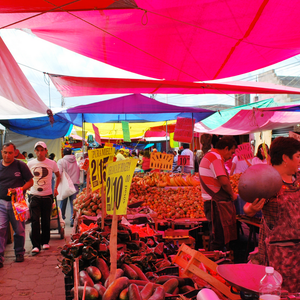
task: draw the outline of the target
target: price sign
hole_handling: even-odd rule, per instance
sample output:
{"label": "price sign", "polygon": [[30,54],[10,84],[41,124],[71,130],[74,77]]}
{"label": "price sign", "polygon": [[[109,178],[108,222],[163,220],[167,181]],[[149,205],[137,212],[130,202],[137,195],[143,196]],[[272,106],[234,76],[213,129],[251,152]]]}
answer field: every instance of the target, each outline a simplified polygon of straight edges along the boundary
{"label": "price sign", "polygon": [[178,159],[177,163],[178,165],[182,165],[185,166],[190,164],[190,156],[188,155],[178,155]]}
{"label": "price sign", "polygon": [[238,160],[241,161],[245,159],[252,159],[254,157],[253,154],[250,143],[244,143],[240,145],[239,145],[235,152],[238,157]]}
{"label": "price sign", "polygon": [[115,149],[113,148],[102,148],[98,149],[90,150],[88,152],[89,160],[90,178],[92,191],[94,191],[100,188],[101,188],[102,184],[106,182],[106,165],[111,162],[113,162],[114,152],[115,154]]}
{"label": "price sign", "polygon": [[108,215],[113,215],[114,207],[114,203],[116,203],[116,215],[125,215],[127,212],[127,207],[130,189],[132,179],[133,175],[138,159],[128,159],[120,161],[111,163],[107,165],[106,196],[106,210]]}
{"label": "price sign", "polygon": [[172,170],[174,156],[172,154],[168,154],[157,152],[153,153],[152,151],[150,158],[150,168],[154,169],[171,170]]}
{"label": "price sign", "polygon": [[177,117],[177,120],[174,131],[174,138],[173,136],[174,141],[177,141],[185,143],[191,143],[193,136],[193,130],[195,122],[195,120],[190,118]]}

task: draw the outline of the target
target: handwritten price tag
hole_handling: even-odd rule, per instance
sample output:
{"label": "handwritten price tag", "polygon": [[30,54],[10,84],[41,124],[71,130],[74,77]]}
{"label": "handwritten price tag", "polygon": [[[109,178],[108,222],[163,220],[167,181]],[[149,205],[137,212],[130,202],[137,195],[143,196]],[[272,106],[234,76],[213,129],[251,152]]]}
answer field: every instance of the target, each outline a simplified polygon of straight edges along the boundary
{"label": "handwritten price tag", "polygon": [[154,153],[152,151],[150,158],[150,168],[153,169],[172,170],[174,156],[171,154],[166,154],[158,152]]}
{"label": "handwritten price tag", "polygon": [[188,155],[178,155],[178,159],[177,164],[182,166],[189,165],[190,163],[190,156]]}
{"label": "handwritten price tag", "polygon": [[194,119],[189,118],[177,117],[177,121],[175,127],[173,140],[176,141],[187,143],[191,143],[193,136],[193,130],[195,122]]}
{"label": "handwritten price tag", "polygon": [[111,163],[107,165],[106,196],[106,210],[108,215],[113,215],[114,202],[116,204],[116,215],[123,215],[127,214],[127,207],[132,177],[138,161],[138,159],[130,159]]}
{"label": "handwritten price tag", "polygon": [[101,188],[102,184],[106,182],[106,165],[111,162],[113,162],[113,161],[115,150],[114,148],[101,148],[99,149],[89,150],[88,152],[89,160],[90,178],[92,191],[94,191],[100,188]]}
{"label": "handwritten price tag", "polygon": [[254,157],[253,154],[250,143],[244,143],[240,145],[239,145],[235,152],[238,157],[238,160],[241,161],[245,159],[252,159]]}

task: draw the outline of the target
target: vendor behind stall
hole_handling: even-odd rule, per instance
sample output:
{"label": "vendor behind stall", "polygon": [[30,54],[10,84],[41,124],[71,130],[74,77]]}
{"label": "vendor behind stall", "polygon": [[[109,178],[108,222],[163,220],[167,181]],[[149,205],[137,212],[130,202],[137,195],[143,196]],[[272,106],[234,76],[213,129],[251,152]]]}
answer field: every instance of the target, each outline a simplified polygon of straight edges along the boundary
{"label": "vendor behind stall", "polygon": [[267,159],[266,154],[268,155],[269,154],[269,150],[268,145],[260,144],[258,147],[256,155],[252,160],[252,165],[261,164],[268,164],[268,160]]}
{"label": "vendor behind stall", "polygon": [[229,176],[224,164],[226,160],[230,159],[235,151],[237,144],[234,138],[230,136],[226,136],[220,139],[219,139],[215,147],[202,158],[199,168],[199,173],[202,195],[204,202],[204,212],[209,223],[210,239],[210,250],[219,250],[223,251],[225,246],[228,246],[229,242],[237,238],[236,223],[236,211],[233,201],[237,199],[237,195],[233,191],[230,182]]}
{"label": "vendor behind stall", "polygon": [[294,293],[300,291],[300,255],[300,218],[299,214],[300,210],[300,173],[298,170],[300,163],[300,142],[295,139],[286,137],[278,137],[272,143],[270,149],[271,164],[280,173],[283,183],[282,188],[276,196],[267,200],[263,199],[257,199],[252,203],[247,203],[244,207],[244,211],[248,216],[252,216],[262,208],[263,217],[259,240],[259,253],[257,257],[261,264],[271,266],[282,275],[283,279],[282,288]]}
{"label": "vendor behind stall", "polygon": [[150,164],[150,152],[147,150],[145,150],[144,153],[142,160],[142,170],[145,172],[149,172],[151,171]]}
{"label": "vendor behind stall", "polygon": [[184,166],[183,169],[184,173],[189,173],[189,175],[194,168],[194,156],[193,152],[189,149],[190,145],[187,143],[183,143],[182,145],[184,150],[181,153],[181,155],[186,155],[190,157],[190,161],[189,164]]}

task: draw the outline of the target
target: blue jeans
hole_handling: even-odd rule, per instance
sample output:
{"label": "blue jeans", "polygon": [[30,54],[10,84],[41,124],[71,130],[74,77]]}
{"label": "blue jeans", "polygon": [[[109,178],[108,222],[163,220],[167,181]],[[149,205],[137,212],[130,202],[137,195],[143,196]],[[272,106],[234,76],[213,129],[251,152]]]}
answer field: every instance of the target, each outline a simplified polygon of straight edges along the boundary
{"label": "blue jeans", "polygon": [[63,199],[60,203],[60,207],[62,215],[62,218],[65,219],[66,208],[67,206],[68,200],[68,198],[70,202],[71,214],[70,220],[72,223],[73,219],[73,200],[75,200],[77,195],[79,191],[79,188],[77,184],[74,184],[74,186],[76,189],[76,193],[75,193],[67,198]]}
{"label": "blue jeans", "polygon": [[16,220],[14,214],[11,201],[0,200],[0,262],[4,262],[4,252],[6,247],[9,222],[11,223],[14,231],[14,245],[15,255],[20,255],[18,254],[24,255],[25,251],[24,244],[25,246],[25,222],[23,222]]}

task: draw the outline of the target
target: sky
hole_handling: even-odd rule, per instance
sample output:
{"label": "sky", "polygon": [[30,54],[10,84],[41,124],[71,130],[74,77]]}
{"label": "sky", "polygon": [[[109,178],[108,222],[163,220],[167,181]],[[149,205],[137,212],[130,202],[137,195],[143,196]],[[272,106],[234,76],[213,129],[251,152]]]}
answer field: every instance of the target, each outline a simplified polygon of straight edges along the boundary
{"label": "sky", "polygon": [[[19,30],[15,29],[1,29],[0,35],[27,78],[40,97],[45,103],[49,107],[56,110],[60,110],[79,105],[120,97],[120,94],[116,95],[92,96],[64,98],[64,107],[62,107],[62,97],[50,80],[50,89],[49,86],[49,78],[43,73],[50,73],[73,76],[128,78],[149,79],[148,77],[128,72],[81,55],[51,43]],[[164,102],[175,105],[190,106],[214,105],[217,110],[219,104],[234,105],[234,95],[155,95],[155,99]],[[274,69],[277,75],[286,76],[300,76],[300,55],[299,55],[272,66],[271,66],[249,73],[225,79],[224,81],[237,80],[241,80],[256,81],[257,74]],[[251,95],[252,100],[255,95]]]}

